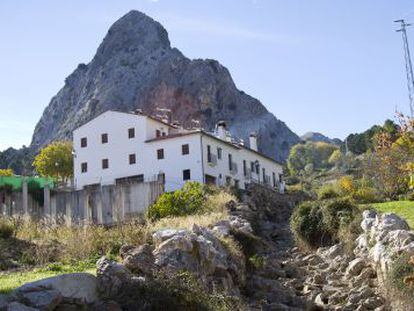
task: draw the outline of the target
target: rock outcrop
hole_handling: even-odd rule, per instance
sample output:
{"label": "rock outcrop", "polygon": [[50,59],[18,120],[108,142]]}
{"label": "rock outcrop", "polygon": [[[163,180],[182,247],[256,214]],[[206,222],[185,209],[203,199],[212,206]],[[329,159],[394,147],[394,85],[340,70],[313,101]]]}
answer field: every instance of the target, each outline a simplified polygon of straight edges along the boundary
{"label": "rock outcrop", "polygon": [[96,276],[85,273],[72,273],[49,278],[25,284],[14,291],[8,296],[0,296],[0,310],[57,310],[84,310],[91,307],[99,301],[99,297]]}
{"label": "rock outcrop", "polygon": [[218,120],[223,119],[229,121],[231,133],[247,140],[250,131],[257,131],[259,136],[259,149],[266,154],[279,160],[285,160],[291,146],[299,141],[298,136],[272,114],[256,99],[237,89],[228,70],[215,60],[189,60],[177,49],[171,47],[167,32],[160,24],[144,14],[137,11],[131,11],[112,25],[90,64],[80,64],[72,74],[66,78],[64,87],[54,96],[44,112],[34,131],[31,147],[35,150],[56,139],[69,139],[74,129],[107,110],[129,111],[141,108],[145,113],[156,114],[156,107],[171,109],[173,117],[187,127],[191,126],[191,119],[200,120],[203,127],[208,130],[212,130]]}
{"label": "rock outcrop", "polygon": [[[304,282],[303,295],[326,310],[407,310],[407,305],[392,295],[388,288],[391,268],[400,255],[404,254],[409,256],[414,254],[414,232],[409,230],[409,225],[402,219],[393,213],[378,214],[374,211],[363,211],[363,218],[361,225],[363,232],[356,240],[356,245],[352,253],[345,251],[345,247],[341,244],[337,244],[331,247],[324,247],[311,254],[304,254],[295,248],[291,250],[291,263],[303,268],[307,276]],[[412,305],[408,307],[411,310]]]}

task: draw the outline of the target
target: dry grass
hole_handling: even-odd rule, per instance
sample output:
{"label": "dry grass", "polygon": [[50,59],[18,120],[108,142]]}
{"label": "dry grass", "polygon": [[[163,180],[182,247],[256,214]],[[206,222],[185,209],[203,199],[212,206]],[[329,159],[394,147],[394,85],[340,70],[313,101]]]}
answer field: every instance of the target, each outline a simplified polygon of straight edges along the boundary
{"label": "dry grass", "polygon": [[226,206],[231,201],[237,201],[235,196],[227,192],[215,190],[212,194],[208,195],[203,213],[185,216],[163,218],[157,221],[148,223],[147,228],[149,231],[154,232],[161,229],[171,228],[172,229],[191,229],[194,223],[200,226],[207,227],[221,220],[229,218]]}
{"label": "dry grass", "polygon": [[143,224],[141,220],[132,220],[127,223],[118,224],[109,228],[97,225],[79,226],[68,226],[54,223],[48,219],[43,219],[39,221],[35,221],[29,218],[23,218],[3,219],[6,228],[12,227],[15,239],[30,242],[34,247],[27,249],[21,261],[26,264],[43,265],[52,262],[73,262],[92,259],[105,255],[114,257],[118,255],[119,249],[122,245],[139,245],[147,242],[151,243],[151,236],[155,231],[166,228],[177,229],[190,229],[195,224],[206,227],[228,217],[226,206],[229,202],[237,199],[232,195],[223,191],[213,191],[207,198],[204,211],[199,214],[186,216],[165,218],[157,221]]}

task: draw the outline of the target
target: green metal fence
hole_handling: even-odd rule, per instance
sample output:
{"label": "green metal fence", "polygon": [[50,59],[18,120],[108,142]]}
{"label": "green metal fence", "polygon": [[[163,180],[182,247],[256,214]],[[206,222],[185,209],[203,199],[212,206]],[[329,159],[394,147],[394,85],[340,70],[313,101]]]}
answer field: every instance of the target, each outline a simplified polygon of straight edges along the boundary
{"label": "green metal fence", "polygon": [[47,184],[51,190],[52,189],[54,188],[54,182],[52,178],[35,177],[15,176],[0,176],[0,188],[4,186],[6,186],[10,187],[14,190],[16,191],[21,190],[23,182],[23,179],[27,181],[28,185],[35,185],[39,188],[44,188]]}

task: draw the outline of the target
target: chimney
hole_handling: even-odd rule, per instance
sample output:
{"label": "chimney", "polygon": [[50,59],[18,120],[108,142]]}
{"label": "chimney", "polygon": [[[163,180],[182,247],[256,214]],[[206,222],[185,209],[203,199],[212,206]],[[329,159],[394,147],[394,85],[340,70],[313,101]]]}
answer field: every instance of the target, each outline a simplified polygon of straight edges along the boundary
{"label": "chimney", "polygon": [[217,130],[217,134],[218,138],[223,139],[221,140],[226,140],[226,122],[221,120],[220,122],[219,120],[216,126]]}
{"label": "chimney", "polygon": [[258,151],[257,139],[257,135],[256,132],[251,132],[253,133],[250,133],[249,137],[249,141],[250,149],[255,150],[253,151]]}

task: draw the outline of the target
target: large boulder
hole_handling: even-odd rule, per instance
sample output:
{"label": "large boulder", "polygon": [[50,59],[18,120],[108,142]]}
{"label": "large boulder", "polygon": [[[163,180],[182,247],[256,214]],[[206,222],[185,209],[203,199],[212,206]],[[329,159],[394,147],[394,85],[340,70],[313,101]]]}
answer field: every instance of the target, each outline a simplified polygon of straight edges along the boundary
{"label": "large boulder", "polygon": [[98,298],[97,285],[97,280],[94,275],[86,273],[74,273],[72,274],[66,274],[48,278],[23,285],[13,293],[17,295],[31,293],[46,291],[50,291],[49,294],[58,292],[62,299],[75,301],[79,303],[90,304],[96,302]]}
{"label": "large boulder", "polygon": [[133,276],[129,270],[124,266],[113,261],[112,261],[106,257],[101,257],[97,262],[97,271],[98,291],[101,297],[108,299],[120,296],[125,288],[130,284]]}
{"label": "large boulder", "polygon": [[380,280],[384,281],[387,277],[390,268],[395,258],[403,253],[408,254],[414,254],[414,232],[410,231],[406,221],[393,213],[388,213],[379,215],[375,212],[371,211],[364,211],[361,226],[364,231],[356,240],[357,245],[354,251],[355,255],[362,257],[366,257],[372,262],[373,266],[377,271]]}
{"label": "large boulder", "polygon": [[[97,283],[96,277],[90,274],[84,273],[75,273],[56,276],[25,284],[12,292],[9,299],[29,307],[41,310],[53,310],[62,304],[69,305],[77,307],[91,305],[98,300]],[[17,310],[22,306],[15,304],[11,307]]]}
{"label": "large boulder", "polygon": [[375,239],[377,241],[381,241],[390,231],[397,230],[409,230],[409,227],[406,221],[393,213],[386,213],[376,217],[376,220],[371,230],[371,234]]}
{"label": "large boulder", "polygon": [[135,248],[131,248],[125,251],[121,251],[121,256],[123,260],[123,265],[130,271],[135,274],[149,277],[153,275],[154,263],[155,259],[152,252],[154,248],[148,244],[145,244]]}
{"label": "large boulder", "polygon": [[155,263],[157,267],[166,271],[177,272],[181,270],[185,270],[190,272],[197,276],[200,281],[209,288],[218,286],[233,294],[238,294],[238,287],[245,283],[244,258],[235,259],[211,230],[194,225],[191,230],[164,230],[154,233],[153,238],[155,245],[155,249],[153,253],[155,258]]}

